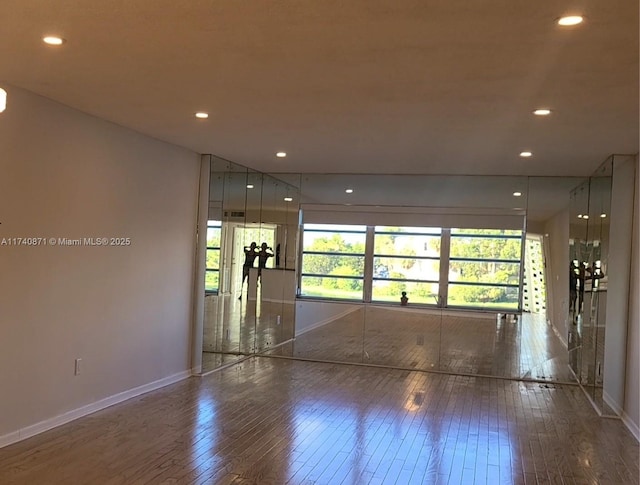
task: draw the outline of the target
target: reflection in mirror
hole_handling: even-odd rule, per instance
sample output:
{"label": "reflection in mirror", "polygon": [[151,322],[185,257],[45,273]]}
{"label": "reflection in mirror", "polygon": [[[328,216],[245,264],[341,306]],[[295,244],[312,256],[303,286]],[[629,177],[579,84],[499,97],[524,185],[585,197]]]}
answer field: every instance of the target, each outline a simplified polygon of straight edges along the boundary
{"label": "reflection in mirror", "polygon": [[[570,213],[575,210],[575,188],[586,180],[576,177],[530,177],[528,190],[527,225],[523,280],[523,322],[520,359],[523,373],[527,377],[566,382],[574,381],[575,377],[569,366],[568,345],[575,341],[567,337],[573,328],[568,313],[570,297],[570,273],[566,270],[571,266],[567,251],[567,242],[570,238],[569,222],[571,218]],[[531,325],[523,325],[527,318]],[[570,231],[575,236],[575,227]]]}
{"label": "reflection in mirror", "polygon": [[232,319],[232,324],[237,326],[240,337],[239,352],[244,355],[252,355],[255,350],[256,329],[257,275],[258,239],[260,235],[260,226],[263,174],[249,170],[241,188],[245,192],[244,207],[244,222],[233,226],[233,250],[234,254],[231,278],[235,284],[231,293],[232,299],[237,311]]}
{"label": "reflection in mirror", "polygon": [[[205,315],[203,329],[203,373],[275,345],[293,338],[295,285],[295,249],[297,241],[299,196],[298,188],[271,177],[214,157],[210,178],[209,215],[207,234]],[[287,271],[287,277],[279,276],[276,270]]]}
{"label": "reflection in mirror", "polygon": [[587,225],[586,253],[584,267],[584,297],[582,319],[582,350],[581,382],[599,409],[607,414],[614,414],[616,412],[605,410],[606,405],[603,399],[604,351],[606,326],[607,278],[606,280],[609,240],[609,230],[612,172],[612,160],[608,160],[590,179],[589,192],[589,209]]}
{"label": "reflection in mirror", "polygon": [[211,165],[209,196],[209,209],[207,227],[204,316],[203,327],[203,344],[202,373],[238,360],[242,338],[239,326],[232,323],[237,320],[239,308],[232,295],[237,283],[233,277],[237,256],[233,253],[235,228],[244,226],[245,196],[247,173],[247,168],[213,157]]}
{"label": "reflection in mirror", "polygon": [[220,322],[219,313],[222,309],[219,298],[221,275],[222,217],[222,198],[224,182],[224,172],[217,171],[212,168],[209,181],[209,192],[207,226],[205,266],[205,289],[203,327],[202,370],[205,372],[220,365],[223,359],[215,354],[220,351],[223,341],[223,335],[219,326]]}
{"label": "reflection in mirror", "polygon": [[297,225],[299,202],[299,195],[296,187],[274,177],[265,175],[262,204],[261,229],[262,229],[261,248],[259,259],[260,271],[259,309],[257,351],[263,351],[277,346],[293,338],[295,286],[295,254],[294,250],[297,238]]}
{"label": "reflection in mirror", "polygon": [[569,314],[570,325],[568,336],[568,343],[570,364],[579,381],[586,378],[582,371],[583,366],[582,362],[583,356],[582,347],[585,334],[584,329],[584,310],[585,268],[588,263],[587,246],[587,224],[589,212],[589,181],[587,180],[575,188],[571,193],[571,210],[569,216]]}
{"label": "reflection in mirror", "polygon": [[[556,214],[568,212],[570,191],[579,182],[572,178],[556,178],[304,174],[301,179],[302,223],[295,341],[288,347],[290,356],[336,361],[365,362],[404,367],[560,381],[570,381],[566,348],[548,323],[546,290],[549,244],[545,238],[560,241],[563,236],[554,227]],[[402,304],[403,291],[408,303]]]}
{"label": "reflection in mirror", "polygon": [[[267,175],[244,171],[242,190],[238,190],[237,172],[224,172],[223,181],[220,281],[220,295],[232,295],[247,331],[229,329],[239,337],[216,345],[217,351],[248,355],[257,352],[281,356],[364,363],[469,374],[567,382],[574,378],[567,365],[580,377],[583,356],[577,351],[582,342],[585,279],[581,286],[580,263],[572,274],[572,261],[592,263],[607,243],[601,226],[597,237],[588,235],[586,221],[592,218],[588,183],[581,185],[581,179],[568,177],[514,177],[287,174]],[[242,280],[245,247],[255,241],[258,253],[264,242],[266,257],[258,279],[260,257],[256,255],[243,287]],[[606,267],[606,257],[599,255],[600,265]],[[232,228],[243,235],[229,236]],[[231,220],[242,212],[243,221]],[[556,335],[569,335],[566,343]],[[571,241],[568,259],[566,241]],[[236,245],[236,253],[225,246]],[[230,327],[223,318],[221,328]]]}

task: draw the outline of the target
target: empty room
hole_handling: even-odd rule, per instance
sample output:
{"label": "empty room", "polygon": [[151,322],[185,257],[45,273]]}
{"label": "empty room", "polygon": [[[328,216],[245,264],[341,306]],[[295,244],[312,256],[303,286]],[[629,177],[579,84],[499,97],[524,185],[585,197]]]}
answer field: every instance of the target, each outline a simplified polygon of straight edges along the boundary
{"label": "empty room", "polygon": [[636,484],[640,483],[640,329],[639,6],[627,1],[566,3],[491,0],[476,4],[442,1],[261,2],[9,0],[0,31],[0,389],[0,484],[25,484]]}

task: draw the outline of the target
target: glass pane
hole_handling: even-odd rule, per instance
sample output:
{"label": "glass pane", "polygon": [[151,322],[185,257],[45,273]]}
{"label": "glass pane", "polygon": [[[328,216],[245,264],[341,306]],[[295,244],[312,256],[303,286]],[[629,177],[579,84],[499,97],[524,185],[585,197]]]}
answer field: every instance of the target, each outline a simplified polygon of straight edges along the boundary
{"label": "glass pane", "polygon": [[218,291],[219,279],[219,272],[211,270],[206,270],[205,283],[205,291]]}
{"label": "glass pane", "polygon": [[306,296],[339,299],[362,300],[363,294],[363,280],[359,278],[346,278],[316,277],[302,276],[301,281],[301,295]]}
{"label": "glass pane", "polygon": [[439,260],[424,259],[406,258],[374,257],[374,278],[390,279],[408,279],[438,282],[439,278]]}
{"label": "glass pane", "polygon": [[213,247],[220,248],[221,232],[221,227],[208,227],[207,230],[207,243],[206,243],[208,247]]}
{"label": "glass pane", "polygon": [[375,234],[374,253],[380,255],[424,256],[435,257],[439,257],[440,253],[440,236],[422,236],[398,234]]}
{"label": "glass pane", "polygon": [[313,251],[337,253],[347,253],[364,254],[365,250],[365,245],[366,233],[323,232],[311,232],[305,231],[303,237],[303,251]]}
{"label": "glass pane", "polygon": [[391,301],[400,304],[400,300],[403,290],[408,298],[408,305],[415,304],[421,304],[436,305],[439,286],[438,283],[422,283],[399,281],[394,281],[374,280],[372,288],[372,299],[375,301]]}
{"label": "glass pane", "polygon": [[206,269],[219,269],[220,249],[207,249],[206,254]]}
{"label": "glass pane", "polygon": [[475,285],[464,285],[452,283],[448,287],[448,302],[450,306],[458,306],[488,308],[495,308],[512,309],[517,310],[518,304],[518,287]]}
{"label": "glass pane", "polygon": [[450,257],[454,258],[487,259],[520,260],[521,248],[521,239],[517,238],[509,239],[505,238],[454,236],[452,234],[451,241]]}
{"label": "glass pane", "polygon": [[302,274],[329,275],[354,276],[362,277],[364,270],[364,256],[337,255],[329,254],[303,254]]}
{"label": "glass pane", "polygon": [[470,282],[493,283],[519,285],[519,281],[520,263],[507,263],[487,261],[479,261],[475,262],[465,261],[450,261],[449,274],[449,281],[454,282]]}
{"label": "glass pane", "polygon": [[207,246],[213,246],[220,247],[220,235],[222,231],[222,222],[218,221],[207,221]]}

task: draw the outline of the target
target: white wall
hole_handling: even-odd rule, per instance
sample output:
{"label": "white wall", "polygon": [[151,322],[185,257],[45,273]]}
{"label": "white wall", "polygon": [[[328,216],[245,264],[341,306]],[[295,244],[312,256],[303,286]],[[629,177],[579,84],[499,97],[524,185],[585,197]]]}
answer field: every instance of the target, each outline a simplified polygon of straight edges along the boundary
{"label": "white wall", "polygon": [[[0,246],[0,446],[58,424],[98,403],[106,404],[130,393],[187,376],[190,368],[190,328],[196,218],[200,160],[198,154],[153,139],[77,111],[19,89],[4,86],[8,92],[8,109],[0,115],[0,244],[3,238],[38,237],[50,238],[129,237],[132,243],[127,247]],[[81,375],[74,376],[74,359],[82,358]]]}
{"label": "white wall", "polygon": [[635,434],[636,438],[640,441],[640,168],[636,158],[635,208],[633,220],[633,243],[630,281],[629,318],[627,344],[625,394],[623,418],[631,431]]}
{"label": "white wall", "polygon": [[630,262],[632,258],[632,241],[633,209],[635,178],[635,159],[630,157],[614,159],[611,195],[611,210],[609,240],[606,321],[606,333],[604,345],[604,357],[603,396],[608,405],[619,413],[624,409],[627,358],[626,360],[626,349],[628,342],[631,273]]}

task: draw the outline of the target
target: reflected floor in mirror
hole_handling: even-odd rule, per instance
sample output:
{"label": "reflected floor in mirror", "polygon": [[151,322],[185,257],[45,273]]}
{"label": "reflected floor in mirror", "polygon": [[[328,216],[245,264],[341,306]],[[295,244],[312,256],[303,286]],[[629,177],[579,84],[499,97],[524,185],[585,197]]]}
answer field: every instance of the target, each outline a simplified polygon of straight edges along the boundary
{"label": "reflected floor in mirror", "polygon": [[616,411],[608,405],[603,395],[604,353],[606,326],[602,325],[583,325],[580,317],[573,317],[572,320],[573,329],[581,329],[575,334],[581,348],[580,363],[580,382],[600,413],[605,416],[617,416]]}
{"label": "reflected floor in mirror", "polygon": [[639,446],[622,421],[599,418],[578,386],[539,383],[259,357],[254,357],[205,377],[194,377],[108,408],[0,450],[0,483],[21,485],[82,483],[93,484],[327,484],[526,484],[555,483],[580,484],[638,484]]}
{"label": "reflected floor in mirror", "polygon": [[203,374],[214,370],[223,366],[231,364],[237,362],[247,356],[242,355],[230,354],[226,354],[215,352],[203,352],[202,357],[202,372]]}
{"label": "reflected floor in mirror", "polygon": [[361,307],[337,319],[299,335],[293,341],[267,353],[272,355],[340,362],[353,362],[456,373],[563,382],[576,382],[570,369],[567,349],[541,315],[525,313],[516,319],[510,315],[504,319],[494,314],[473,314],[462,312],[440,312],[429,310],[371,306]]}
{"label": "reflected floor in mirror", "polygon": [[203,331],[203,363],[202,372],[205,373],[228,363],[275,346],[292,338],[294,325],[294,304],[290,302],[263,301],[258,291],[258,299],[249,299],[245,296],[239,299],[237,295],[206,295],[205,300],[205,307]]}

